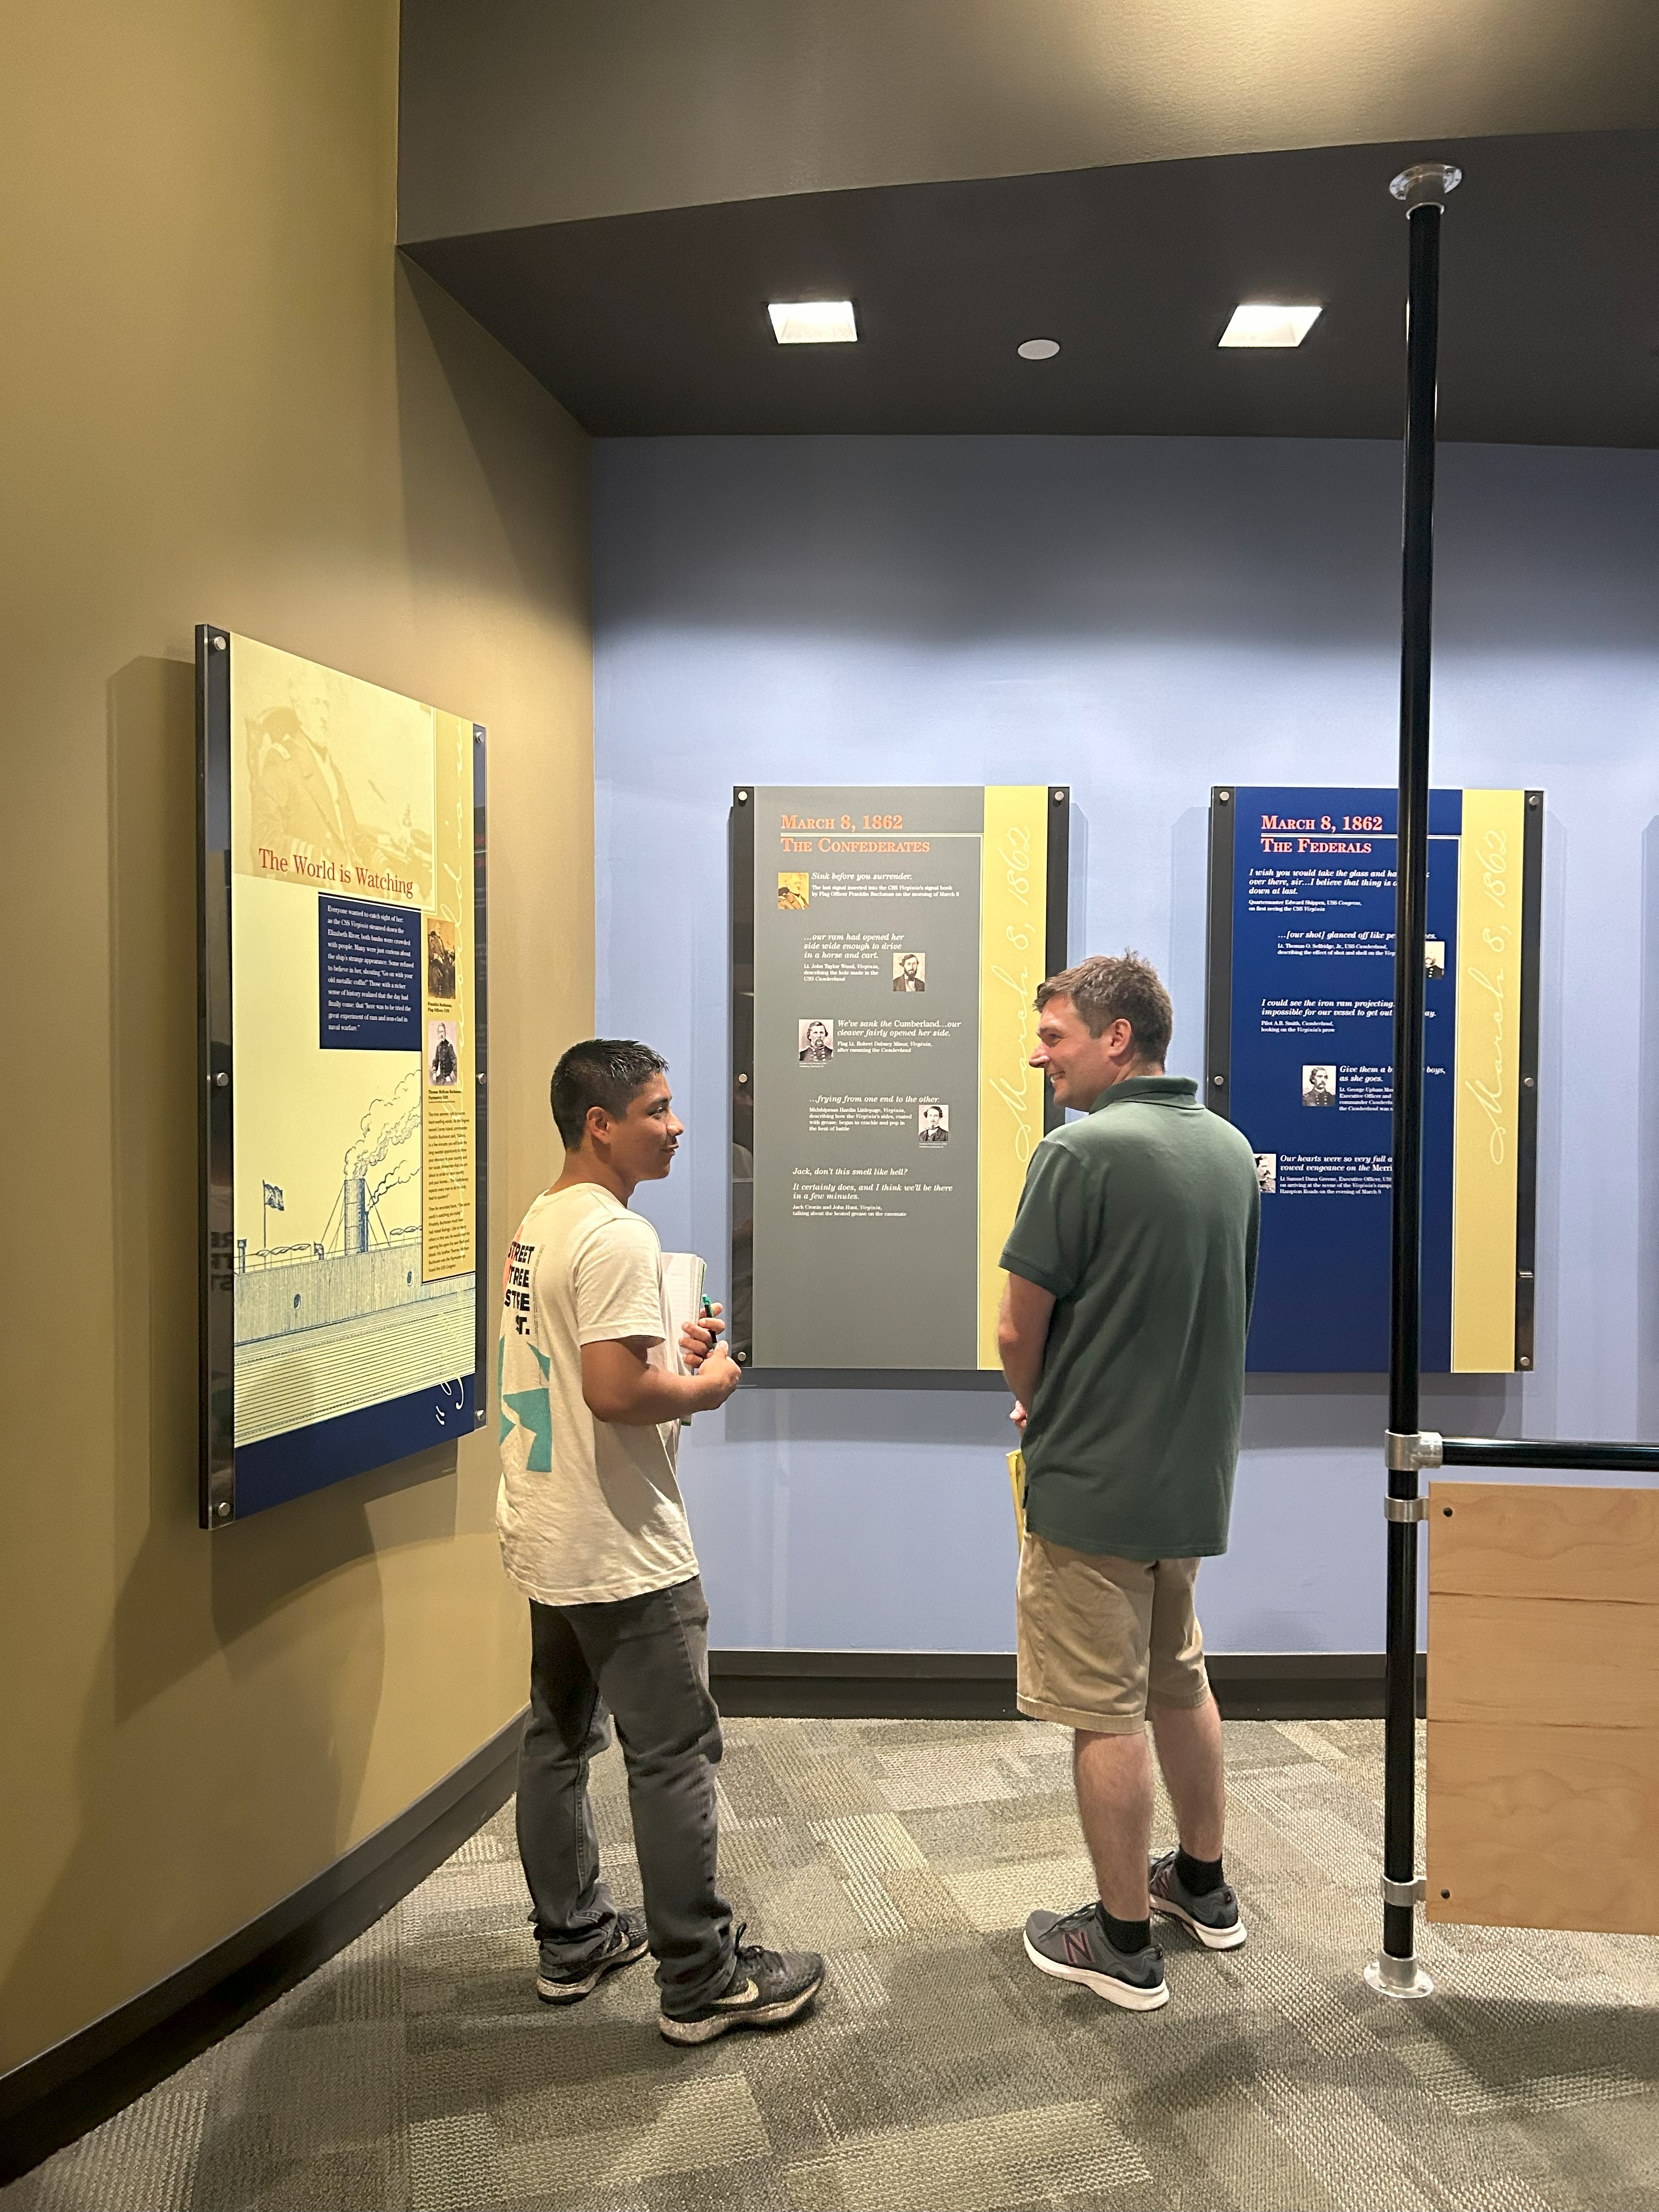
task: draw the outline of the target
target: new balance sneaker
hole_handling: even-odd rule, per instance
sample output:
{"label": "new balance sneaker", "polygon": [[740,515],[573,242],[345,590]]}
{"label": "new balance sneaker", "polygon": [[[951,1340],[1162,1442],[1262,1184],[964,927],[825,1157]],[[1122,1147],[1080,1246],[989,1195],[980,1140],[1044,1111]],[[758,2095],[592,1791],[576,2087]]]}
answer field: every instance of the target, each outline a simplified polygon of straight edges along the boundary
{"label": "new balance sneaker", "polygon": [[648,1947],[642,1917],[625,1911],[617,1911],[611,1946],[583,1965],[565,1970],[542,1965],[536,1979],[536,1996],[544,2002],[558,2004],[572,2003],[589,1995],[606,1974],[645,1955]]}
{"label": "new balance sneaker", "polygon": [[1173,1850],[1153,1861],[1149,1870],[1149,1891],[1152,1912],[1181,1921],[1207,1949],[1224,1950],[1238,1947],[1247,1941],[1247,1931],[1242,1922],[1236,1892],[1225,1883],[1201,1896],[1186,1888],[1177,1871],[1177,1855]]}
{"label": "new balance sneaker", "polygon": [[1150,2010],[1162,2007],[1169,1999],[1160,1950],[1152,1945],[1136,1954],[1121,1954],[1111,1944],[1102,1924],[1097,1905],[1091,1902],[1064,1915],[1038,1910],[1027,1919],[1024,1947],[1031,1963],[1046,1974],[1082,1984],[1106,2001],[1128,2009]]}
{"label": "new balance sneaker", "polygon": [[743,1943],[744,1927],[738,1926],[733,1978],[725,1992],[686,2015],[659,2012],[659,2025],[662,2037],[676,2044],[690,2045],[708,2042],[735,2028],[770,2029],[782,2027],[802,2013],[815,1997],[824,1977],[824,1960],[817,1954],[780,1953]]}

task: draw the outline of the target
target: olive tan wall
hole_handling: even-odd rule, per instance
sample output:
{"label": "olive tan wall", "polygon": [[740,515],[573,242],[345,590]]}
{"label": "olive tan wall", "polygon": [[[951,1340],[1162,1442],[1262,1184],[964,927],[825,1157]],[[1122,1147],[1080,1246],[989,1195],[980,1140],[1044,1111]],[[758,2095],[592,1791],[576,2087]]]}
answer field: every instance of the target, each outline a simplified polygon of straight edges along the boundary
{"label": "olive tan wall", "polygon": [[206,1537],[195,1528],[195,1127],[192,625],[209,618],[475,717],[490,726],[491,1212],[487,1286],[515,1211],[550,1172],[546,1074],[559,1048],[592,1026],[593,882],[586,438],[480,329],[394,256],[398,0],[64,0],[12,14],[0,101],[0,198],[8,209],[0,383],[0,593],[7,1062],[0,1322],[6,1387],[0,1455],[0,2069],[114,2006],[266,1908],[420,1795],[509,1718],[523,1700],[523,1632],[495,1556],[491,1432]]}

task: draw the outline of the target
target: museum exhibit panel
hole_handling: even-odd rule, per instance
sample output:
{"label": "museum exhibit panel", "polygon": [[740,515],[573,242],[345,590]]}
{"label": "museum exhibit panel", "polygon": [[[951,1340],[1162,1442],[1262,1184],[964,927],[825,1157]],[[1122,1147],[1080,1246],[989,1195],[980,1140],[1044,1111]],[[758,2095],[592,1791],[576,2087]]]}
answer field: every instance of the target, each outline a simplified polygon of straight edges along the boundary
{"label": "museum exhibit panel", "polygon": [[1033,1148],[1058,1116],[1039,1072],[1032,1067],[1037,984],[1066,964],[1070,793],[1060,785],[1014,787],[852,786],[738,787],[732,805],[732,1297],[733,1353],[756,1382],[805,1384],[867,1373],[1001,1383],[995,1340],[1000,1252]]}
{"label": "museum exhibit panel", "polygon": [[[1248,1360],[1253,1370],[1301,1373],[1384,1371],[1388,1356],[1397,793],[1389,788],[1218,787],[1212,794],[1205,1098],[1247,1133],[1256,1156],[1263,1201],[1261,1256]],[[1423,971],[1429,1038],[1425,1071],[1423,1367],[1432,1373],[1524,1372],[1534,1360],[1539,950],[1545,797],[1535,791],[1431,793]]]}
{"label": "museum exhibit panel", "polygon": [[198,629],[202,1186],[202,1525],[212,1528],[481,1426],[490,1305],[476,1296],[478,1224],[486,1218],[485,733],[481,726],[255,641],[204,624]]}

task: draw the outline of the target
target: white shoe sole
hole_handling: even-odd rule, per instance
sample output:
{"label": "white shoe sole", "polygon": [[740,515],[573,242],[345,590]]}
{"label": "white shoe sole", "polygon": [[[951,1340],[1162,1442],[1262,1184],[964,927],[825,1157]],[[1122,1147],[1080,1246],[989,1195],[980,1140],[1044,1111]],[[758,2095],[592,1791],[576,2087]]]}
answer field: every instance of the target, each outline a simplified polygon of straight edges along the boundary
{"label": "white shoe sole", "polygon": [[809,1988],[789,1997],[764,2006],[738,2008],[717,2013],[699,2021],[681,2021],[659,2013],[658,2024],[660,2034],[670,2042],[682,2045],[694,2045],[709,2042],[732,2030],[742,2028],[763,2030],[781,2027],[793,2020],[813,2001],[822,1985],[822,1975]]}
{"label": "white shoe sole", "polygon": [[1085,1986],[1098,1997],[1124,2008],[1144,2012],[1159,2008],[1169,2002],[1168,1985],[1161,1981],[1155,1988],[1143,1989],[1112,1976],[1062,1964],[1047,1957],[1034,1948],[1029,1937],[1024,1939],[1026,1954],[1033,1965],[1043,1974]]}
{"label": "white shoe sole", "polygon": [[606,1954],[586,1976],[574,1982],[554,1982],[538,1975],[535,1983],[536,1995],[542,2002],[556,2005],[573,2003],[590,1995],[605,1976],[643,1957],[649,1948],[645,1938],[621,1951]]}
{"label": "white shoe sole", "polygon": [[1152,1913],[1156,1915],[1176,1919],[1194,1934],[1206,1948],[1214,1951],[1223,1951],[1240,1948],[1247,1940],[1248,1931],[1241,1920],[1230,1929],[1218,1930],[1206,1926],[1182,1906],[1153,1893],[1150,1901]]}

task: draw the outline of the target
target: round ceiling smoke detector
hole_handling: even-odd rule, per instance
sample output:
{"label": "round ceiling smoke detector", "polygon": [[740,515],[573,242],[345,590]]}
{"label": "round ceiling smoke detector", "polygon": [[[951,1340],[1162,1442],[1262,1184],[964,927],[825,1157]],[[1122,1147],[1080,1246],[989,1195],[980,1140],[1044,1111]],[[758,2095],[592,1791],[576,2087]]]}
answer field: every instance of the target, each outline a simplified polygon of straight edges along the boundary
{"label": "round ceiling smoke detector", "polygon": [[1057,356],[1060,349],[1059,341],[1046,337],[1035,337],[1021,343],[1017,349],[1019,357],[1027,361],[1048,361]]}

